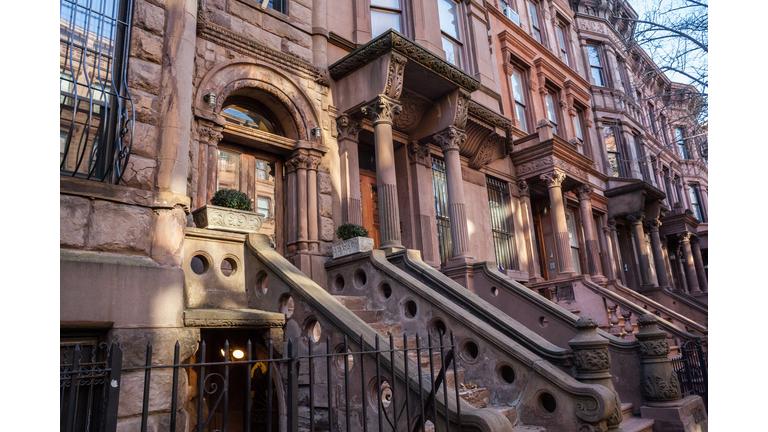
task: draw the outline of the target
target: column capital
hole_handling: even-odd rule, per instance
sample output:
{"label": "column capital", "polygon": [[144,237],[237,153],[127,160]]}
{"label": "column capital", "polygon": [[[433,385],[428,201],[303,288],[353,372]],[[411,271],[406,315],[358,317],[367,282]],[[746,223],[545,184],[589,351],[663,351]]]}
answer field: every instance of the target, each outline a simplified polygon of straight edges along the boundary
{"label": "column capital", "polygon": [[545,181],[549,189],[550,188],[561,187],[562,183],[566,178],[566,173],[560,170],[556,169],[552,171],[552,172],[540,175],[540,178]]}
{"label": "column capital", "polygon": [[609,234],[611,230],[611,228],[607,226],[603,226],[605,227],[602,227],[602,230],[604,234]]}
{"label": "column capital", "polygon": [[699,245],[700,243],[700,238],[697,236],[691,235],[689,240],[692,245]]}
{"label": "column capital", "polygon": [[454,126],[449,126],[442,131],[437,133],[432,136],[433,140],[439,145],[444,153],[450,151],[458,151],[461,143],[465,141],[467,137],[466,133]]}
{"label": "column capital", "polygon": [[410,164],[418,164],[422,165],[426,167],[431,167],[430,160],[430,150],[428,146],[419,144],[418,141],[413,141],[408,147],[408,151],[407,153]]}
{"label": "column capital", "polygon": [[198,133],[199,141],[204,142],[212,146],[217,146],[219,142],[223,139],[223,133],[222,135],[223,128],[214,126],[213,124],[203,123],[198,126]]}
{"label": "column capital", "polygon": [[586,200],[590,200],[590,195],[594,192],[594,188],[587,184],[583,184],[577,188],[572,191],[577,195],[577,196],[580,201]]}
{"label": "column capital", "polygon": [[339,134],[338,139],[339,141],[345,139],[354,141],[358,141],[358,136],[359,132],[362,128],[361,123],[355,120],[348,115],[345,114],[337,118],[337,130]]}
{"label": "column capital", "polygon": [[632,213],[627,215],[626,218],[634,224],[642,224],[644,216],[643,212],[635,212],[637,213]]}
{"label": "column capital", "polygon": [[306,162],[307,164],[307,169],[316,171],[322,159],[318,156],[313,155],[309,155]]}
{"label": "column capital", "polygon": [[662,247],[666,248],[668,244],[668,240],[666,235],[661,235],[660,238],[660,242],[662,246]]}
{"label": "column capital", "polygon": [[517,182],[517,186],[520,192],[520,194],[525,196],[530,197],[530,191],[529,186],[526,180],[521,180]]}
{"label": "column capital", "polygon": [[285,163],[286,171],[290,173],[298,169],[307,169],[309,164],[309,160],[310,156],[302,152],[295,152],[287,159]]}
{"label": "column capital", "polygon": [[386,123],[391,125],[394,118],[397,115],[402,111],[402,105],[396,100],[382,94],[378,96],[370,102],[365,105],[361,108],[362,112],[371,119],[374,125],[381,123]]}
{"label": "column capital", "polygon": [[618,228],[616,228],[617,224],[616,220],[613,218],[608,218],[607,222],[607,226],[608,226],[610,230],[614,231]]}
{"label": "column capital", "polygon": [[678,233],[677,236],[681,243],[690,243],[692,235],[693,234],[687,231],[683,233]]}
{"label": "column capital", "polygon": [[657,232],[659,228],[662,224],[659,219],[660,218],[655,218],[652,220],[647,222],[646,226],[647,225],[650,231],[655,231]]}

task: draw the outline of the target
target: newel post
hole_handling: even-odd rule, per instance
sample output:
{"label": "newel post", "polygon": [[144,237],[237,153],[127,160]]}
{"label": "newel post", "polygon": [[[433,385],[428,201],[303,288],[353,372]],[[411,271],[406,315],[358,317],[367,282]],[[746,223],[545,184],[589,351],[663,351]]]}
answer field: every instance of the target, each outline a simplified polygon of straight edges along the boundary
{"label": "newel post", "polygon": [[636,320],[640,329],[635,336],[639,343],[641,367],[642,391],[648,405],[663,404],[679,400],[681,396],[680,385],[676,374],[668,357],[670,350],[666,331],[657,328],[658,318],[652,314],[643,314]]}

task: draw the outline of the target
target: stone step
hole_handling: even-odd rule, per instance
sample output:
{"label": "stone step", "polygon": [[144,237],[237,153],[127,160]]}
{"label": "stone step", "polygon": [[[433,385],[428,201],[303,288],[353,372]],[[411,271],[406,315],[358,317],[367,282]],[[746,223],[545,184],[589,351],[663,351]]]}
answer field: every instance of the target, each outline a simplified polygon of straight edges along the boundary
{"label": "stone step", "polygon": [[512,432],[546,432],[546,429],[544,427],[528,425],[524,425],[526,426],[516,426],[512,428]]}
{"label": "stone step", "polygon": [[622,417],[623,417],[622,421],[628,420],[629,418],[633,417],[633,413],[632,411],[633,407],[633,403],[623,403],[621,404],[622,410]]}
{"label": "stone step", "polygon": [[461,398],[476,408],[487,408],[490,404],[490,399],[491,399],[489,390],[486,388],[476,388],[474,389],[462,389],[459,393]]}
{"label": "stone step", "polygon": [[[377,323],[380,322],[383,316],[383,310],[352,310],[353,314],[354,313],[364,321],[369,324]],[[386,335],[387,340],[389,335]]]}
{"label": "stone step", "polygon": [[628,419],[621,422],[620,427],[624,432],[653,432],[654,421],[649,419],[643,419],[639,417],[632,417]]}
{"label": "stone step", "polygon": [[492,406],[488,408],[499,412],[505,416],[509,420],[511,425],[514,425],[517,421],[516,408],[511,406]]}
{"label": "stone step", "polygon": [[398,323],[390,324],[392,323],[368,323],[380,336],[388,339],[391,332],[395,337],[399,336],[402,337],[403,332],[402,328],[402,324]]}
{"label": "stone step", "polygon": [[333,297],[337,300],[348,309],[352,311],[357,311],[366,310],[366,301],[365,297],[361,296],[346,296],[336,295]]}

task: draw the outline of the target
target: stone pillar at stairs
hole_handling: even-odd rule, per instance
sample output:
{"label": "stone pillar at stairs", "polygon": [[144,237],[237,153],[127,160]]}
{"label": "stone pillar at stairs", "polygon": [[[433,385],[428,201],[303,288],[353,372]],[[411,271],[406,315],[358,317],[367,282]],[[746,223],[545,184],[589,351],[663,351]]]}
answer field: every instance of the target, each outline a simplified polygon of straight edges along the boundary
{"label": "stone pillar at stairs", "polygon": [[669,257],[668,246],[668,241],[666,236],[660,236],[660,241],[664,260],[665,268],[670,286],[673,289],[677,289],[675,281],[673,277],[672,269]]}
{"label": "stone pillar at stairs", "polygon": [[401,242],[399,208],[398,203],[392,128],[392,119],[402,111],[402,107],[398,101],[384,95],[380,95],[362,108],[362,112],[372,119],[374,130],[374,135],[380,222],[380,249],[390,251],[403,249]]}
{"label": "stone pillar at stairs", "polygon": [[640,212],[627,215],[627,219],[631,222],[634,234],[635,249],[639,260],[639,271],[641,278],[641,288],[653,288],[657,287],[656,283],[653,280],[651,273],[650,262],[645,245],[645,234],[643,228],[643,220],[644,216],[642,212]]}
{"label": "stone pillar at stairs", "polygon": [[562,182],[566,179],[566,174],[558,169],[554,169],[551,173],[543,174],[539,177],[545,181],[548,187],[552,216],[553,232],[558,256],[559,270],[558,279],[569,278],[576,275],[572,261],[567,223],[562,192]]}
{"label": "stone pillar at stairs", "polygon": [[337,120],[338,139],[340,159],[342,214],[342,222],[362,225],[361,198],[359,171],[358,142],[358,134],[362,127],[360,123],[354,120],[347,115],[342,115]]}
{"label": "stone pillar at stairs", "polygon": [[668,288],[670,287],[664,255],[659,234],[659,227],[661,223],[657,217],[649,223],[649,230],[652,250],[659,286],[663,288]]}
{"label": "stone pillar at stairs", "polygon": [[611,246],[611,253],[613,257],[613,261],[615,273],[615,278],[621,281],[624,285],[628,284],[624,275],[621,253],[619,249],[617,226],[616,222],[613,217],[608,219],[609,238]]}
{"label": "stone pillar at stairs", "polygon": [[695,268],[698,279],[699,286],[702,292],[707,293],[708,291],[708,282],[700,250],[700,239],[696,236],[691,236],[690,241]]}
{"label": "stone pillar at stairs", "polygon": [[682,244],[683,254],[682,261],[688,285],[690,295],[698,295],[702,294],[698,281],[695,267],[693,254],[690,241],[691,233],[688,232],[677,235]]}
{"label": "stone pillar at stairs", "polygon": [[541,275],[540,262],[538,251],[534,243],[535,240],[534,225],[532,217],[532,211],[529,186],[525,180],[521,180],[517,184],[520,194],[521,207],[522,211],[523,229],[526,247],[526,251],[528,258],[528,263],[529,281],[534,283],[544,281]]}
{"label": "stone pillar at stairs", "polygon": [[597,240],[590,196],[593,191],[592,187],[586,184],[575,190],[579,200],[580,214],[586,247],[589,275],[593,281],[600,283],[605,281],[606,277],[600,273],[598,245]]}
{"label": "stone pillar at stairs", "polygon": [[319,218],[317,184],[317,168],[321,161],[320,157],[313,155],[308,156],[307,171],[307,214],[308,236],[308,250],[312,253],[319,253],[319,247],[318,224]]}
{"label": "stone pillar at stairs", "polygon": [[613,391],[615,405],[612,413],[607,422],[608,431],[618,431],[623,417],[620,398],[612,383],[610,369],[610,355],[608,349],[609,341],[597,334],[598,322],[590,316],[581,316],[574,325],[579,330],[576,336],[568,342],[574,354],[574,363],[576,370],[575,378],[579,381],[588,384],[596,384],[601,385]]}

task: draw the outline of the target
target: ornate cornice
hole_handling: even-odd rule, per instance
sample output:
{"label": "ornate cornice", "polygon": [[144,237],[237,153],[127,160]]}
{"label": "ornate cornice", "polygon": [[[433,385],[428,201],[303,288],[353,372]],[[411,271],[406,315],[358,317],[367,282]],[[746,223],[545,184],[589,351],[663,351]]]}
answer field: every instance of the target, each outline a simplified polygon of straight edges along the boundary
{"label": "ornate cornice", "polygon": [[352,52],[329,67],[330,76],[337,81],[375,59],[388,52],[393,51],[419,64],[433,72],[453,82],[471,93],[480,88],[480,82],[451,64],[394,30],[390,29]]}
{"label": "ornate cornice", "polygon": [[450,151],[458,151],[461,143],[465,141],[467,137],[465,132],[453,126],[450,126],[442,131],[433,135],[434,142],[439,145],[444,153]]}
{"label": "ornate cornice", "polygon": [[358,136],[359,132],[362,128],[361,123],[355,120],[348,115],[345,114],[337,118],[337,120],[338,140],[348,139],[349,140],[358,141]]}
{"label": "ornate cornice", "polygon": [[562,183],[566,178],[566,173],[560,170],[556,169],[549,173],[541,174],[540,177],[547,184],[548,188],[561,187]]}
{"label": "ornate cornice", "polygon": [[468,111],[470,115],[486,123],[506,131],[511,131],[512,125],[511,120],[472,100],[468,100]]}
{"label": "ornate cornice", "polygon": [[387,123],[392,124],[394,117],[402,111],[402,107],[397,100],[392,99],[382,94],[361,108],[362,113],[371,119],[374,125],[381,123]]}

